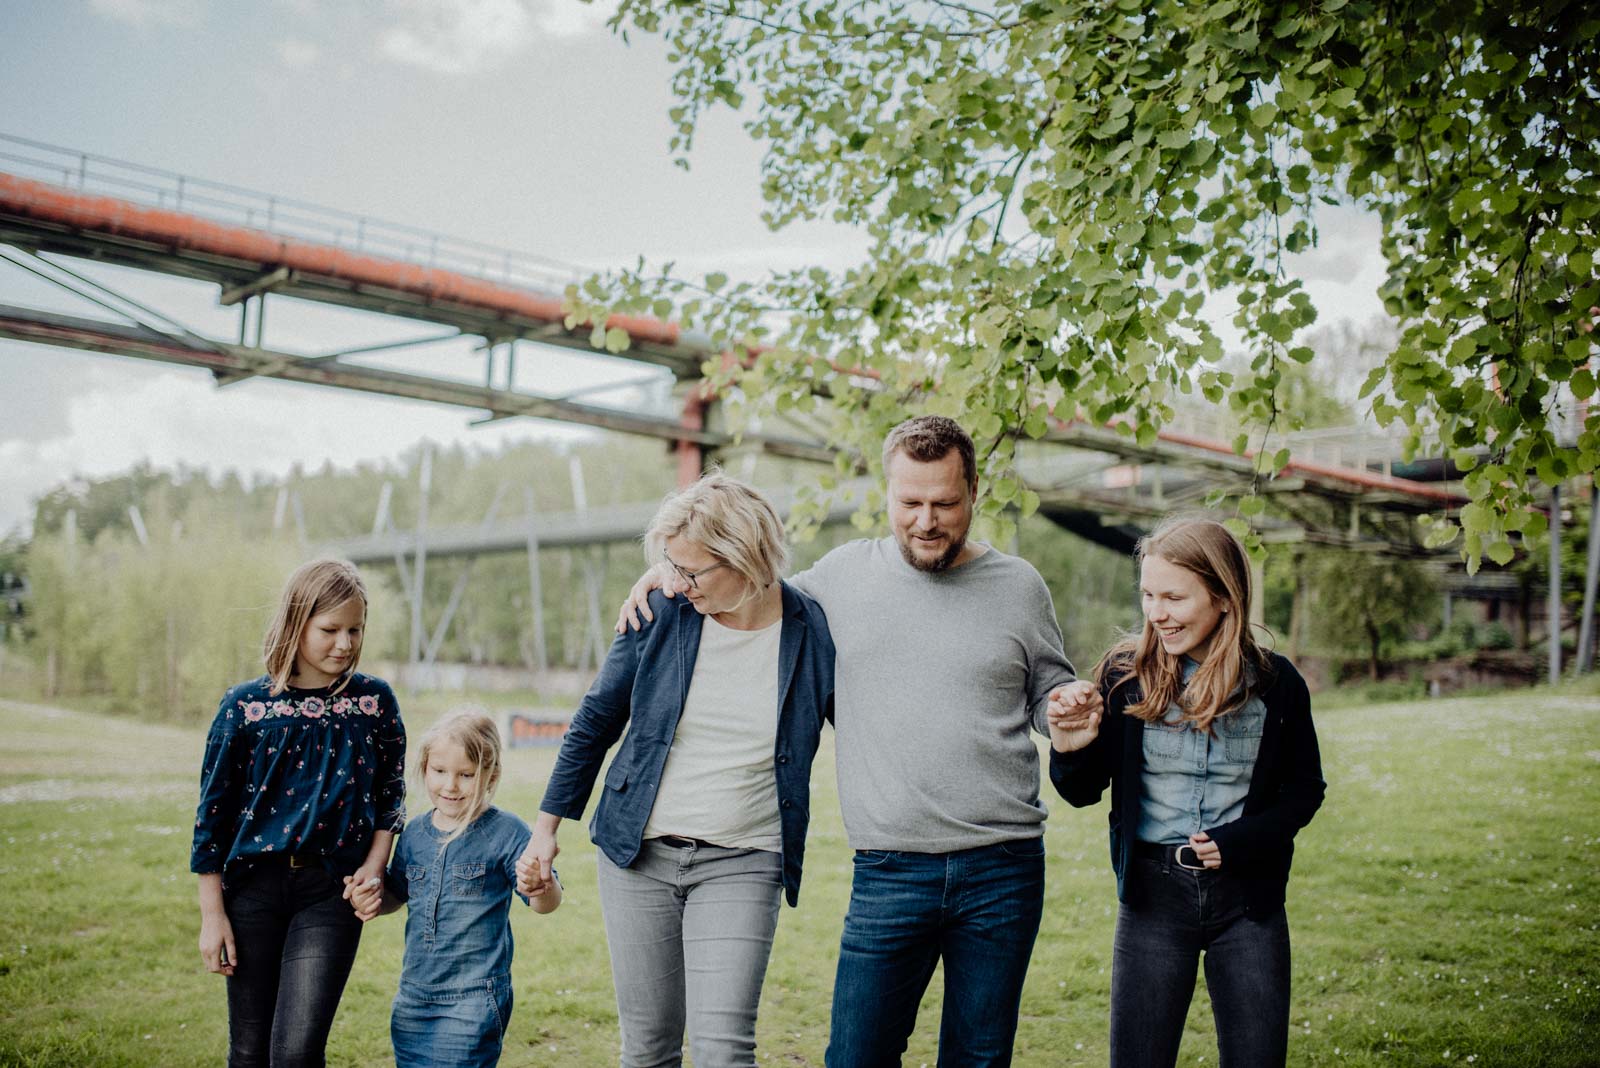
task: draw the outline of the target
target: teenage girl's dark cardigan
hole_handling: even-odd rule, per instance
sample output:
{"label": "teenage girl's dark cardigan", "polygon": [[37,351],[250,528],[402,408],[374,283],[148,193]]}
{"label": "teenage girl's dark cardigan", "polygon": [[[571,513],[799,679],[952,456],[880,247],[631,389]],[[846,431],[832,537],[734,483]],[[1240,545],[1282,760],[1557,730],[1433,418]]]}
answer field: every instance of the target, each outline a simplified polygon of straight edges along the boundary
{"label": "teenage girl's dark cardigan", "polygon": [[[1269,670],[1258,693],[1268,713],[1242,816],[1234,821],[1204,830],[1220,848],[1224,871],[1246,879],[1246,914],[1256,916],[1282,907],[1296,832],[1308,823],[1323,801],[1325,787],[1306,685],[1289,660],[1271,653]],[[1144,722],[1123,711],[1141,698],[1137,681],[1131,678],[1117,686],[1102,686],[1105,709],[1099,734],[1085,749],[1071,753],[1051,752],[1050,777],[1057,792],[1076,808],[1096,804],[1109,784],[1113,790],[1109,816],[1111,859],[1117,880],[1119,900],[1128,901],[1139,888],[1128,884],[1129,860],[1140,815]]]}

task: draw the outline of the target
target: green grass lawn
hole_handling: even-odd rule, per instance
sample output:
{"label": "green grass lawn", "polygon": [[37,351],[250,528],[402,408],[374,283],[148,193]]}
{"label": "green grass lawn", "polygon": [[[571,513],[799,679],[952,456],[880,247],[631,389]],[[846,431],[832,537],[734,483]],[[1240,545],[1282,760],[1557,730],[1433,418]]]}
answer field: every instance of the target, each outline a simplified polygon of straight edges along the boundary
{"label": "green grass lawn", "polygon": [[[1301,836],[1288,900],[1294,943],[1292,1065],[1600,1065],[1600,697],[1587,690],[1521,691],[1487,697],[1331,709],[1318,718],[1330,794],[1318,818]],[[227,1040],[223,983],[200,967],[194,880],[186,866],[203,731],[0,700],[0,1065],[210,1065],[222,1062]],[[1023,1000],[1016,1065],[1104,1065],[1114,891],[1106,855],[1103,808],[1079,812],[1052,800],[1046,915]],[[582,828],[568,825],[561,862],[567,903],[549,918],[515,911],[517,1004],[503,1064],[601,1066],[616,1063],[616,1023],[590,847]],[[813,821],[802,905],[782,916],[762,1008],[758,1047],[764,1063],[820,1066],[850,866],[834,791],[830,732],[816,766]],[[331,1064],[376,1065],[388,1063],[387,1014],[401,958],[403,914],[369,925],[332,1035]],[[554,758],[552,749],[511,752],[501,806],[531,817]],[[1191,1011],[1182,1064],[1217,1063],[1204,986]],[[905,1063],[933,1064],[938,1020],[936,976]],[[414,737],[428,717],[411,716]]]}

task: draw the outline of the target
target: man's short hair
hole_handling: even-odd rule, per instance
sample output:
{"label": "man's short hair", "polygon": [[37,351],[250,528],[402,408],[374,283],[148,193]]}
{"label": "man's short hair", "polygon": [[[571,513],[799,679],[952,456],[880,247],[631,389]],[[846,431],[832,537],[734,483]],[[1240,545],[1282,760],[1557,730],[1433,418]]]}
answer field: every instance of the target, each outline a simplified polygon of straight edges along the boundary
{"label": "man's short hair", "polygon": [[953,448],[960,454],[966,484],[971,487],[976,485],[976,469],[975,446],[970,436],[957,422],[947,417],[935,415],[925,415],[909,419],[891,429],[883,445],[882,461],[886,477],[890,458],[899,451],[917,462],[935,462],[945,458]]}

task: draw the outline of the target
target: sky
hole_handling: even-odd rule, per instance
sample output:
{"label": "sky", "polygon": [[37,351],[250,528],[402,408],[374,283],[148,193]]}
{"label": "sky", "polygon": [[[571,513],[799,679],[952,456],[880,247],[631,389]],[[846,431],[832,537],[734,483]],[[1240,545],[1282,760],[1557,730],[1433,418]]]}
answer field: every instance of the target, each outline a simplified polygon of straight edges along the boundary
{"label": "sky", "polygon": [[[703,124],[687,172],[668,155],[669,64],[660,41],[634,32],[626,44],[603,26],[612,6],[567,0],[258,0],[0,0],[0,133],[394,221],[590,269],[671,260],[686,269],[748,276],[773,266],[847,266],[866,245],[860,234],[817,222],[772,233],[760,220],[759,149],[726,111]],[[575,433],[542,421],[515,420],[474,427],[475,411],[258,379],[218,389],[205,371],[0,340],[0,535],[28,528],[35,498],[75,476],[103,477],[145,462],[265,476],[395,457],[424,440],[495,447],[507,441]],[[1381,311],[1377,223],[1352,209],[1333,209],[1322,216],[1322,246],[1295,262],[1326,322],[1367,320]],[[435,327],[273,298],[265,336],[268,347],[305,352],[419,336]],[[237,336],[237,310],[219,308],[216,287],[69,260],[71,267],[216,337]],[[519,350],[518,388],[551,393],[639,379],[639,366],[556,349]],[[0,303],[105,318],[104,313],[0,261]],[[390,364],[481,381],[482,359],[462,344],[417,352]],[[621,390],[587,399],[636,402],[661,393]]]}

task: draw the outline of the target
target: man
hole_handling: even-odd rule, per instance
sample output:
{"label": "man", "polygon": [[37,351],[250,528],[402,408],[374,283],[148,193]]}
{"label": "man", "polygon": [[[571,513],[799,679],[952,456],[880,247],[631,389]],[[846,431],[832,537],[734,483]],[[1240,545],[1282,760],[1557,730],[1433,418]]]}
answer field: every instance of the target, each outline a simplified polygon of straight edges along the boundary
{"label": "man", "polygon": [[[899,1064],[923,993],[940,959],[946,968],[939,1065],[967,1068],[1010,1065],[1023,981],[1043,911],[1045,807],[1039,801],[1039,757],[1028,728],[1045,733],[1047,706],[1082,717],[1100,706],[1094,686],[1073,680],[1047,587],[1029,563],[967,539],[977,489],[973,441],[953,419],[926,415],[901,424],[885,439],[884,459],[892,537],[846,543],[790,581],[823,605],[835,643],[837,760],[840,803],[855,862],[852,890],[841,943],[826,1064],[831,1068],[870,1068]],[[640,588],[655,584],[645,578],[624,610],[621,627],[635,608],[651,617]],[[682,586],[668,576],[668,594]]]}

